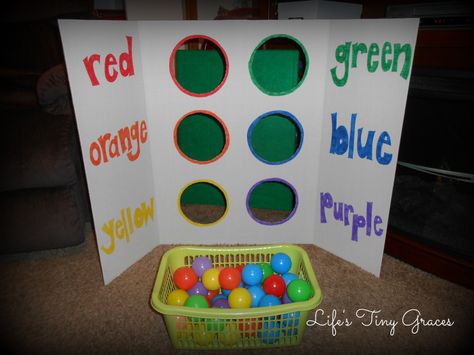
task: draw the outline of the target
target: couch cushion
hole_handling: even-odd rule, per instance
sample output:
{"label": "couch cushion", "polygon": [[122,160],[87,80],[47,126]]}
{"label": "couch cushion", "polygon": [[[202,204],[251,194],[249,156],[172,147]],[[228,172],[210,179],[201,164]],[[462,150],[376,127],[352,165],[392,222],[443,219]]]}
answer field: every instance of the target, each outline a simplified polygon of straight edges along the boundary
{"label": "couch cushion", "polygon": [[2,110],[0,124],[2,136],[0,140],[0,162],[2,169],[0,176],[0,191],[8,191],[29,188],[53,187],[70,185],[76,182],[77,178],[76,165],[79,159],[77,136],[74,118],[70,116],[55,116],[36,110],[25,109],[21,110]]}
{"label": "couch cushion", "polygon": [[79,204],[77,185],[62,188],[36,189],[15,191],[0,193],[0,208],[2,212],[0,219],[2,226],[2,241],[0,245],[0,253],[11,253],[60,248],[80,244],[84,239],[84,217]]}

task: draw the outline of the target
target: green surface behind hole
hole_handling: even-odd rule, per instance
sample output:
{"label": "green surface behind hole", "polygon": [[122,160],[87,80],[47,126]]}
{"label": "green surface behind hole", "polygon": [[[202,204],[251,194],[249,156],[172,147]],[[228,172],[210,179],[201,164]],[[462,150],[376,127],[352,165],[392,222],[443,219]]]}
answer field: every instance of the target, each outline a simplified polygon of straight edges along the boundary
{"label": "green surface behind hole", "polygon": [[175,71],[176,79],[183,88],[193,93],[202,94],[210,92],[217,88],[224,78],[225,72],[225,61],[221,53],[216,50],[176,50],[175,67]]}
{"label": "green surface behind hole", "polygon": [[[176,55],[176,77],[181,86],[187,90],[196,93],[204,93],[212,91],[220,84],[225,73],[225,61],[219,52],[211,50],[177,50]],[[295,88],[298,83],[298,50],[256,50],[253,56],[252,72],[253,80],[257,80],[259,86],[266,87],[276,91],[288,91]],[[266,208],[290,211],[294,208],[294,195],[277,191],[274,185],[265,185],[255,191],[250,201],[250,208]],[[225,200],[221,193],[216,194],[207,186],[191,189],[182,195],[181,203],[201,203],[221,206],[225,206]],[[296,126],[283,124],[276,127],[273,133],[267,131],[266,135],[275,136],[295,137]],[[290,143],[278,149],[278,156],[291,156],[295,150],[295,143]],[[189,156],[207,157],[206,148],[196,146],[197,152],[188,152]],[[193,131],[192,136],[198,136],[206,135],[207,128]],[[240,105],[246,104],[236,97],[234,103],[236,108]],[[258,145],[267,145],[259,139],[254,143]],[[187,134],[183,134],[180,139],[188,140]],[[273,159],[280,161],[278,157],[269,158],[269,162]],[[266,153],[272,154],[270,149],[266,149]],[[225,181],[221,182],[225,188]],[[226,117],[222,117],[225,123]]]}
{"label": "green surface behind hole", "polygon": [[195,204],[212,205],[225,206],[226,202],[224,194],[215,186],[211,184],[203,182],[199,182],[191,185],[183,191],[180,202],[183,204]]}
{"label": "green surface behind hole", "polygon": [[272,182],[263,182],[255,187],[250,196],[249,206],[252,208],[273,209],[277,210],[292,211],[295,205],[295,197],[291,188],[284,184],[279,182]]}
{"label": "green surface behind hole", "polygon": [[223,128],[220,123],[214,118],[206,114],[196,113],[185,118],[178,127],[178,145],[183,153],[190,158],[199,161],[210,161],[221,153],[226,143],[225,133]]}
{"label": "green surface behind hole", "polygon": [[255,153],[261,158],[270,162],[281,162],[290,159],[297,149],[300,142],[300,133],[295,123],[289,118],[278,114],[277,114],[264,117],[252,128],[251,145]]}
{"label": "green surface behind hole", "polygon": [[251,71],[251,77],[255,84],[264,92],[270,95],[277,95],[287,93],[293,91],[297,86],[299,81],[298,76],[299,51],[295,50],[256,50],[252,56]]}

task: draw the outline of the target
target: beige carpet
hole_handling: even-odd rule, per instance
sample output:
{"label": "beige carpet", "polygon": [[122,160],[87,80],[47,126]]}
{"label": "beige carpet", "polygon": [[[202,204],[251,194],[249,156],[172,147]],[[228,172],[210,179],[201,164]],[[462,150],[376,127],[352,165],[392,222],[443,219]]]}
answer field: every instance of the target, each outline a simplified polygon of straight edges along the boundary
{"label": "beige carpet", "polygon": [[[0,257],[0,350],[6,353],[48,354],[122,354],[175,353],[171,345],[161,316],[150,307],[150,295],[161,256],[171,246],[159,246],[107,286],[103,285],[94,236],[90,232],[85,243],[77,247],[55,251]],[[384,256],[381,278],[377,278],[346,262],[316,247],[304,245],[310,257],[324,296],[320,309],[327,315],[337,310],[339,320],[347,318],[353,325],[337,327],[337,333],[334,337],[330,326],[307,327],[302,345],[294,348],[283,348],[275,350],[248,350],[244,354],[304,354],[315,353],[412,354],[455,353],[472,348],[474,303],[474,292],[425,273],[388,256]],[[402,315],[411,309],[418,309],[424,319],[447,319],[455,323],[450,327],[421,326],[415,335],[413,328],[401,324]],[[390,326],[363,326],[356,316],[356,309],[380,310],[378,319],[399,321],[394,334],[390,336]],[[325,316],[319,318],[321,323],[328,321]],[[189,354],[193,351],[182,351],[178,353]]]}

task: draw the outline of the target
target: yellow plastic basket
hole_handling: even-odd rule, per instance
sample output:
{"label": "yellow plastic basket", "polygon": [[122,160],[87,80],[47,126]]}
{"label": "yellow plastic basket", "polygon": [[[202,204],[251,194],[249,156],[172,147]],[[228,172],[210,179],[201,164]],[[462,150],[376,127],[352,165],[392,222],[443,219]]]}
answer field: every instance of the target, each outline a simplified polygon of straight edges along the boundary
{"label": "yellow plastic basket", "polygon": [[[307,254],[302,248],[294,245],[266,245],[264,246],[211,247],[184,246],[172,248],[163,255],[152,292],[151,305],[155,310],[163,315],[168,332],[174,347],[181,349],[225,349],[266,348],[298,345],[302,341],[309,312],[317,307],[322,299],[322,294]],[[236,266],[249,263],[269,263],[272,256],[279,252],[287,253],[293,262],[290,271],[311,284],[314,291],[313,297],[306,301],[293,303],[270,307],[261,307],[244,309],[196,308],[166,305],[167,297],[176,287],[173,281],[173,274],[176,269],[182,266],[191,266],[194,259],[200,256],[207,256],[212,260],[215,267]]]}

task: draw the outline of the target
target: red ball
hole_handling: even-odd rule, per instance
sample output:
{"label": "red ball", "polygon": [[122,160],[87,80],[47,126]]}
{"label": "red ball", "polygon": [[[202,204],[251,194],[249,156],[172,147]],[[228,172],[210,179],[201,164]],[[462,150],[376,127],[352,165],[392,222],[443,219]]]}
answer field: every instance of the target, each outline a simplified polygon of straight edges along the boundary
{"label": "red ball", "polygon": [[219,294],[219,290],[208,290],[208,293],[206,297],[209,302],[212,302],[212,299]]}
{"label": "red ball", "polygon": [[245,264],[241,264],[241,265],[236,266],[237,271],[238,270],[241,275],[242,273],[242,271],[245,266]]}
{"label": "red ball", "polygon": [[185,290],[188,290],[195,286],[198,281],[198,277],[194,270],[192,268],[188,267],[180,267],[174,272],[173,276],[173,280],[178,288]]}
{"label": "red ball", "polygon": [[222,269],[219,275],[219,282],[222,288],[228,290],[232,290],[240,285],[241,279],[241,275],[239,271],[235,268],[231,267],[227,267],[223,269]]}
{"label": "red ball", "polygon": [[277,275],[271,275],[264,280],[263,287],[265,293],[273,295],[279,298],[283,295],[286,290],[286,285],[284,280],[281,276]]}

